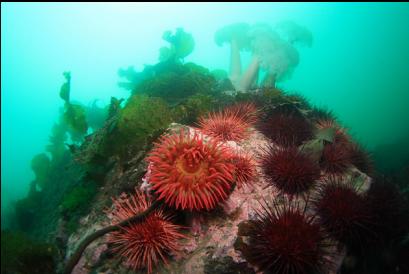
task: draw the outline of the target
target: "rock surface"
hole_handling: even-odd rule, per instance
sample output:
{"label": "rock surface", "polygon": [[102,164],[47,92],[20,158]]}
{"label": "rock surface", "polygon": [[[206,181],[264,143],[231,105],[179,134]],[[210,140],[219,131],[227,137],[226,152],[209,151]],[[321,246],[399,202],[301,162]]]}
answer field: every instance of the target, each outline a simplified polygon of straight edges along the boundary
{"label": "rock surface", "polygon": [[[190,213],[184,212],[187,239],[183,240],[183,250],[175,255],[168,266],[158,266],[153,273],[258,273],[256,268],[247,263],[239,251],[234,248],[240,241],[238,234],[239,225],[255,218],[255,211],[261,208],[260,202],[280,199],[278,192],[273,186],[269,186],[263,178],[260,167],[257,167],[257,175],[253,179],[251,183],[241,188],[235,188],[228,199],[213,211],[201,213]],[[118,189],[131,189],[135,186],[145,189],[149,189],[149,173],[146,169],[148,164],[143,161],[134,161],[126,171],[114,167],[107,177],[104,188],[99,195],[91,213],[82,219],[80,229],[69,238],[67,256],[71,254],[76,245],[84,238],[92,232],[109,224],[108,217],[102,212],[110,203],[110,196],[118,195]],[[121,264],[121,259],[111,254],[107,245],[105,235],[94,242],[87,248],[73,273],[136,273]],[[269,140],[258,131],[253,130],[250,138],[240,143],[228,142],[227,145],[236,150],[242,150],[251,154],[257,159],[263,154],[262,148],[269,144]],[[335,273],[342,262],[345,251],[341,246],[338,250],[332,249],[331,253],[336,254],[333,267],[328,266],[328,273]],[[352,167],[346,176],[357,176],[361,177],[363,184],[361,191],[366,191],[370,184],[370,178],[356,169]],[[170,130],[178,132],[183,125],[172,124]],[[147,172],[147,176],[141,177]]]}

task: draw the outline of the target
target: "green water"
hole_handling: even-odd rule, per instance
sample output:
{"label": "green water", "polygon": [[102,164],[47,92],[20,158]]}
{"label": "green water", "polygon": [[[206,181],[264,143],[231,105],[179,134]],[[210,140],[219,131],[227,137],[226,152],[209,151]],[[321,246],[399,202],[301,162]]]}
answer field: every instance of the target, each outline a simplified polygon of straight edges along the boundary
{"label": "green water", "polygon": [[[111,96],[126,98],[130,92],[119,87],[117,70],[132,65],[139,71],[144,65],[157,63],[159,48],[167,43],[161,39],[163,31],[182,27],[194,36],[196,46],[194,52],[185,59],[212,69],[229,69],[229,46],[218,47],[213,40],[215,31],[225,25],[237,22],[274,24],[283,20],[292,20],[308,28],[313,33],[313,45],[309,48],[300,48],[300,62],[290,79],[281,82],[277,85],[290,92],[296,92],[305,96],[313,103],[333,110],[355,138],[372,150],[380,145],[399,142],[409,136],[409,3],[287,3],[283,4],[267,3],[163,4],[31,4],[1,3],[1,143],[1,205],[2,227],[7,224],[6,216],[13,202],[27,195],[29,183],[35,178],[29,164],[33,156],[44,151],[53,124],[57,119],[62,102],[58,95],[59,89],[64,80],[62,72],[68,70],[72,73],[72,99],[87,104],[98,98],[101,105],[108,104]],[[244,59],[244,67],[250,62],[248,54]],[[408,146],[402,146],[402,154],[408,153]]]}

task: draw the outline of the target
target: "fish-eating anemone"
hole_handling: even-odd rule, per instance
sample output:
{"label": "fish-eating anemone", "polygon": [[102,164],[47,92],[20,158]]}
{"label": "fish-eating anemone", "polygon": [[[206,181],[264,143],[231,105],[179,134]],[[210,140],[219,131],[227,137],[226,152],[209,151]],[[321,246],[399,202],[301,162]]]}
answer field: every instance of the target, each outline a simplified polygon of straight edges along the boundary
{"label": "fish-eating anemone", "polygon": [[221,202],[226,200],[232,189],[234,182],[234,166],[231,162],[232,153],[230,149],[214,138],[204,139],[203,135],[195,132],[181,130],[180,133],[176,133],[162,136],[158,142],[156,142],[154,147],[147,158],[151,165],[150,169],[151,173],[149,181],[153,190],[158,194],[158,200],[163,200],[168,205],[177,209],[198,210],[210,210],[214,208]]}

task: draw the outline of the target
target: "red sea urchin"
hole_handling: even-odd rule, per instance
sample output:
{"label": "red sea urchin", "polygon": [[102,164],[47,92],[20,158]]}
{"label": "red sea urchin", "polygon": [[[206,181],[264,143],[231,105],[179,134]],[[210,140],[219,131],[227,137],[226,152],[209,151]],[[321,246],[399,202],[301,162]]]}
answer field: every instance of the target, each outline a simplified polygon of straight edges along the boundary
{"label": "red sea urchin", "polygon": [[320,130],[325,129],[333,128],[335,131],[334,138],[334,142],[348,144],[350,139],[347,133],[347,130],[339,125],[335,120],[331,119],[327,118],[329,119],[321,119],[317,120],[315,124],[316,128]]}
{"label": "red sea urchin", "polygon": [[226,199],[231,190],[233,179],[234,166],[230,161],[232,154],[228,148],[224,146],[216,140],[212,138],[205,140],[201,134],[182,131],[178,134],[166,135],[161,138],[150,153],[148,160],[151,164],[151,173],[149,182],[158,195],[158,199],[164,199],[166,204],[172,207],[191,210],[212,209],[220,202]]}
{"label": "red sea urchin", "polygon": [[235,170],[234,174],[235,178],[235,181],[238,187],[239,188],[240,188],[244,185],[249,184],[250,181],[255,177],[256,173],[256,164],[254,160],[252,158],[250,154],[240,152],[238,153],[232,157],[232,163],[234,164]]}
{"label": "red sea urchin", "polygon": [[[156,210],[147,217],[143,222],[127,226],[118,231],[113,232],[109,237],[109,243],[113,244],[113,251],[118,254],[126,258],[126,264],[133,268],[134,270],[146,268],[148,273],[152,273],[152,268],[161,261],[167,265],[167,256],[179,250],[178,240],[186,237],[178,231],[182,228],[174,224],[170,221],[171,217],[165,214],[160,210]],[[113,199],[114,209],[109,214],[114,224],[118,223],[142,212],[146,210],[151,204],[144,193],[137,191],[134,195],[130,195],[122,194],[118,199]]]}
{"label": "red sea urchin", "polygon": [[318,195],[312,201],[314,209],[319,216],[320,223],[328,232],[333,238],[350,247],[352,246],[356,247],[366,242],[366,240],[373,236],[371,229],[372,223],[372,218],[367,199],[362,195],[357,192],[351,181],[343,182],[339,179],[331,176],[318,190]]}
{"label": "red sea urchin", "polygon": [[324,142],[324,146],[321,157],[320,161],[320,165],[323,170],[327,173],[334,175],[342,175],[353,163],[353,159],[357,164],[361,164],[361,160],[363,161],[364,154],[359,154],[360,150],[351,142],[349,137],[345,129],[338,125],[337,121],[330,119],[319,119],[315,125],[318,130],[332,128],[336,131],[332,142]]}
{"label": "red sea urchin", "polygon": [[374,163],[371,157],[370,153],[369,153],[361,146],[357,144],[351,144],[350,147],[350,155],[351,163],[358,169],[362,172],[367,174],[369,176],[373,176],[375,172]]}
{"label": "red sea urchin", "polygon": [[336,141],[332,143],[325,143],[320,161],[320,165],[323,170],[327,173],[334,175],[342,175],[350,167],[351,163],[351,151],[349,143],[339,142]]}
{"label": "red sea urchin", "polygon": [[298,147],[280,148],[275,148],[270,146],[265,153],[261,160],[261,165],[263,169],[266,180],[278,188],[283,193],[291,195],[299,194],[311,188],[320,177],[320,169],[318,164],[307,154],[299,150]]}
{"label": "red sea urchin", "polygon": [[314,216],[307,216],[305,209],[299,208],[298,204],[290,204],[287,200],[282,204],[275,203],[274,206],[264,206],[262,211],[257,213],[256,220],[250,222],[249,229],[247,233],[249,237],[248,243],[242,250],[243,255],[248,262],[258,267],[260,271],[264,271],[267,273],[284,274],[307,273],[322,273],[326,263],[329,263],[328,252],[329,243],[325,234],[317,223],[315,223]]}
{"label": "red sea urchin", "polygon": [[271,113],[270,113],[259,123],[258,128],[263,134],[269,138],[275,143],[281,146],[289,147],[290,146],[297,146],[310,139],[313,137],[313,130],[312,126],[308,120],[297,110],[293,106],[293,108],[286,106],[275,108]]}
{"label": "red sea urchin", "polygon": [[250,133],[250,128],[254,123],[256,118],[255,114],[257,110],[253,104],[238,104],[228,108],[223,111],[209,114],[208,117],[199,117],[199,126],[204,134],[217,138],[223,141],[240,141],[247,138]]}
{"label": "red sea urchin", "polygon": [[254,103],[247,103],[241,102],[243,103],[238,103],[234,105],[227,107],[224,111],[225,113],[230,115],[234,115],[238,117],[250,125],[253,125],[257,120],[257,112],[258,112],[257,108]]}

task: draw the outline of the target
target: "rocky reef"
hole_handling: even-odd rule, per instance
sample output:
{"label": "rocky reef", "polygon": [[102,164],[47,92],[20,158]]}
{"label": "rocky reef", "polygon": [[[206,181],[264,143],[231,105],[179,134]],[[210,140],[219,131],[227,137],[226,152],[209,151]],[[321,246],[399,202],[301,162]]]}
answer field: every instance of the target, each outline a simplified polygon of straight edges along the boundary
{"label": "rocky reef", "polygon": [[[52,245],[35,244],[44,256],[36,262],[38,269],[47,269],[48,273],[339,273],[405,273],[408,269],[404,258],[408,251],[408,206],[406,198],[395,185],[390,183],[374,171],[370,155],[356,142],[331,112],[312,106],[305,97],[283,91],[275,86],[275,80],[256,88],[248,83],[243,91],[227,77],[227,73],[213,72],[199,65],[182,61],[195,47],[192,36],[178,28],[175,34],[166,31],[163,38],[170,43],[170,47],[161,49],[160,62],[137,73],[132,67],[118,72],[126,80],[119,85],[132,91],[127,100],[112,97],[110,105],[103,108],[88,108],[71,100],[70,81],[74,80],[68,72],[64,73],[65,80],[59,93],[64,103],[59,122],[54,126],[47,149],[52,158],[43,152],[33,158],[32,167],[36,174],[29,195],[16,204],[16,226],[35,239]],[[225,28],[216,37],[220,43],[233,40],[233,34],[247,25]],[[17,259],[9,261],[4,268],[9,273],[23,273]],[[262,25],[253,30],[253,36],[268,32],[277,41],[276,33]],[[289,35],[291,44],[298,40]],[[26,267],[34,262],[30,256]],[[2,239],[2,274],[3,270],[3,243]],[[93,117],[94,124],[86,117]],[[92,124],[92,133],[87,127]]]}
{"label": "rocky reef", "polygon": [[[248,263],[243,253],[248,249],[245,242],[249,237],[244,231],[249,222],[254,221],[259,211],[263,209],[263,201],[285,201],[285,195],[267,179],[261,166],[256,164],[255,170],[243,187],[233,187],[227,199],[210,211],[177,211],[177,218],[184,227],[185,238],[181,240],[181,249],[174,255],[170,264],[166,267],[162,266],[155,271],[163,273],[257,273],[257,267]],[[108,235],[97,240],[89,246],[75,268],[73,273],[88,273],[92,271],[107,273],[128,273],[129,268],[117,262],[119,258],[110,252],[107,242]],[[129,167],[127,173],[119,169],[113,169],[108,176],[109,180],[105,183],[104,192],[109,193],[117,193],[116,189],[121,189],[121,183],[129,184],[129,188],[136,186],[140,190],[151,189],[149,174],[153,171],[147,168],[149,161],[135,159]],[[92,207],[91,213],[80,220],[81,225],[78,231],[69,237],[67,255],[71,254],[81,240],[91,233],[109,224],[109,217],[100,213],[109,198],[105,195],[101,195]],[[265,155],[265,149],[272,145],[278,148],[270,139],[254,128],[248,128],[249,136],[245,139],[238,142],[232,141],[226,141],[225,146],[232,151],[248,154],[256,162]],[[336,264],[326,264],[324,273],[336,273],[345,255],[345,246],[333,243],[325,248],[328,260]],[[351,164],[342,176],[346,178],[352,178],[360,184],[359,192],[365,192],[370,186],[372,179]],[[168,129],[169,134],[180,134],[180,130],[201,131],[197,128],[193,128],[173,123]],[[306,204],[305,197],[313,195],[314,189],[298,197],[294,197],[292,203]],[[331,175],[323,171],[315,184],[323,184]],[[133,179],[128,172],[141,174]],[[145,171],[148,175],[143,178],[140,177]],[[171,209],[165,205],[167,211]],[[208,139],[212,137],[202,137]]]}

